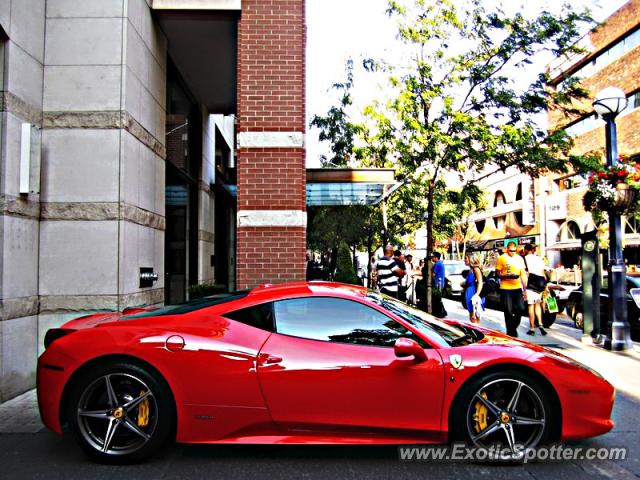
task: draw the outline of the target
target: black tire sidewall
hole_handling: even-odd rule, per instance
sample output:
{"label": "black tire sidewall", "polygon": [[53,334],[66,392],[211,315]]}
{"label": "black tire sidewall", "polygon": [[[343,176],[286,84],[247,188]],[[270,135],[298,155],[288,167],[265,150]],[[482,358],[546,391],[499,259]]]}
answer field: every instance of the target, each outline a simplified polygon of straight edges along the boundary
{"label": "black tire sidewall", "polygon": [[542,323],[544,328],[547,328],[552,326],[555,322],[556,321],[557,313],[552,313],[546,312],[548,313],[543,313],[542,318]]}
{"label": "black tire sidewall", "polygon": [[[174,429],[176,415],[172,396],[165,382],[154,372],[150,369],[128,361],[108,361],[89,368],[79,376],[66,399],[65,412],[71,432],[86,454],[93,460],[103,463],[127,463],[136,462],[147,458],[165,445],[170,438]],[[155,399],[158,411],[158,422],[150,440],[138,450],[130,454],[122,455],[111,455],[98,451],[86,441],[79,429],[76,412],[82,394],[91,383],[104,375],[119,373],[131,374],[144,382],[152,392]]]}

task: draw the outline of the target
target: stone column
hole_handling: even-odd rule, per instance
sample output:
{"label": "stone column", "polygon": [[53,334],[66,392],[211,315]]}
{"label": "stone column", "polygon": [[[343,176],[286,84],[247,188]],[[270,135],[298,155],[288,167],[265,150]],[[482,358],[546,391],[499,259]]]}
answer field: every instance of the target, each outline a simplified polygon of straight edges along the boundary
{"label": "stone column", "polygon": [[[44,118],[40,248],[40,331],[81,313],[100,310],[121,310],[128,306],[153,304],[163,302],[164,258],[164,236],[166,40],[152,18],[147,0],[110,0],[106,1],[51,1],[47,2],[44,80]],[[151,288],[139,288],[140,267],[152,267],[159,276],[158,282]]]}
{"label": "stone column", "polygon": [[[44,56],[45,0],[5,0],[0,3],[0,191],[0,402],[19,394],[34,385],[37,354],[38,272],[39,186],[40,128],[42,124],[42,89]],[[22,127],[29,124],[33,126],[29,143],[33,168],[27,192],[21,193],[21,169]]]}

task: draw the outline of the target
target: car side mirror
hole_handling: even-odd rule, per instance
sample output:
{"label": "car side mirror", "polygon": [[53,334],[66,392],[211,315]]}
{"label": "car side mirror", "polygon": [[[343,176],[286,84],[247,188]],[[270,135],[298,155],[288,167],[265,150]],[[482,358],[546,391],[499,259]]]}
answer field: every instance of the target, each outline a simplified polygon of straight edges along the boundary
{"label": "car side mirror", "polygon": [[427,357],[422,347],[415,341],[411,339],[405,337],[401,337],[396,340],[394,346],[394,351],[395,355],[399,358],[403,358],[412,356],[416,358],[414,359],[419,362],[426,361]]}

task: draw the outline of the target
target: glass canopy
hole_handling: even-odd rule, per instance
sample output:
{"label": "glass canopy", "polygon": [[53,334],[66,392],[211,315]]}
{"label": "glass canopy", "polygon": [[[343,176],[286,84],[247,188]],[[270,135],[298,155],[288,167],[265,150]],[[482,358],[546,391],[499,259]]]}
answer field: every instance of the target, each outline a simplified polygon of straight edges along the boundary
{"label": "glass canopy", "polygon": [[[375,205],[391,194],[394,190],[402,185],[394,180],[394,169],[307,169],[306,198],[307,206],[314,207],[320,206]],[[224,185],[225,189],[234,196],[237,196],[237,185]]]}
{"label": "glass canopy", "polygon": [[326,206],[349,205],[373,205],[379,203],[391,190],[395,188],[395,184],[369,183],[307,183],[306,188],[306,200],[307,206]]}
{"label": "glass canopy", "polygon": [[318,206],[363,205],[376,205],[401,185],[395,181],[394,169],[307,169],[307,177],[306,192],[307,206],[313,207]]}

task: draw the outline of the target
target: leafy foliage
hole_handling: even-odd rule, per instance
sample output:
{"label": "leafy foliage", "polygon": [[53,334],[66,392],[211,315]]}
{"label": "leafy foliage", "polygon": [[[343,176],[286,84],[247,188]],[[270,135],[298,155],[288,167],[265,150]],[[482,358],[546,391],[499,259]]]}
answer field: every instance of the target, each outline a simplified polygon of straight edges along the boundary
{"label": "leafy foliage", "polygon": [[548,50],[557,55],[580,50],[574,45],[580,34],[580,26],[591,21],[587,12],[577,13],[567,9],[558,17],[544,10],[531,20],[519,13],[509,17],[502,9],[488,10],[480,0],[455,1],[447,0],[410,2],[389,1],[388,13],[399,20],[399,36],[411,53],[411,60],[399,68],[390,68],[390,83],[396,90],[389,104],[389,115],[399,163],[409,178],[419,178],[426,187],[426,208],[429,248],[433,249],[433,233],[436,226],[439,233],[451,219],[455,209],[438,210],[441,200],[450,196],[442,176],[447,172],[457,172],[461,183],[469,183],[490,164],[504,170],[514,167],[527,174],[536,175],[549,171],[566,171],[572,162],[580,164],[582,157],[570,157],[571,139],[561,130],[549,134],[537,124],[536,117],[553,108],[569,111],[576,108],[573,100],[583,98],[588,94],[573,81],[565,82],[559,92],[550,87],[550,75],[542,72],[523,85],[515,81],[516,74],[530,68],[533,57]]}
{"label": "leafy foliage", "polygon": [[340,243],[338,248],[337,265],[335,280],[339,282],[353,284],[357,284],[358,280],[352,260],[351,253],[347,244],[344,241]]}
{"label": "leafy foliage", "polygon": [[[324,159],[325,165],[394,168],[403,186],[381,205],[379,214],[370,214],[366,220],[385,227],[390,239],[395,240],[414,231],[427,220],[428,250],[433,250],[435,239],[466,235],[463,220],[472,212],[483,208],[482,193],[475,183],[489,167],[503,170],[513,168],[534,176],[553,171],[593,169],[594,156],[571,156],[572,139],[563,131],[547,132],[537,121],[553,109],[567,115],[576,115],[587,93],[574,78],[566,79],[555,89],[547,72],[528,74],[537,55],[547,53],[558,55],[582,52],[576,43],[582,32],[592,21],[587,11],[577,12],[566,6],[559,15],[543,10],[531,19],[520,13],[509,15],[500,7],[490,8],[481,0],[390,0],[387,13],[398,22],[398,35],[409,53],[402,65],[393,66],[371,58],[362,63],[365,69],[387,74],[392,92],[387,100],[375,102],[364,110],[361,122],[354,122],[349,113],[352,105],[353,61],[348,63],[346,81],[333,86],[340,94],[339,104],[322,117],[315,116],[310,124],[321,129],[320,139],[331,142],[332,158]],[[361,235],[371,226],[358,223],[362,216],[347,214],[350,226]],[[334,238],[348,237],[342,219],[337,219]],[[309,234],[313,240],[315,227],[327,227],[314,221]],[[331,236],[326,228],[321,237]]]}
{"label": "leafy foliage", "polygon": [[354,142],[356,137],[361,131],[361,126],[350,121],[346,110],[352,103],[351,90],[353,86],[353,61],[349,59],[346,66],[347,79],[341,83],[334,83],[331,88],[340,92],[340,98],[337,106],[331,107],[325,116],[313,115],[310,125],[320,129],[319,140],[329,142],[333,156],[328,159],[325,155],[321,159],[323,166],[330,167],[348,167],[354,151]]}

